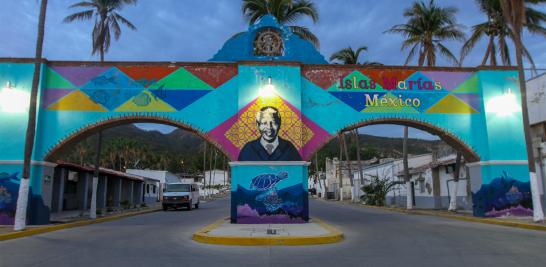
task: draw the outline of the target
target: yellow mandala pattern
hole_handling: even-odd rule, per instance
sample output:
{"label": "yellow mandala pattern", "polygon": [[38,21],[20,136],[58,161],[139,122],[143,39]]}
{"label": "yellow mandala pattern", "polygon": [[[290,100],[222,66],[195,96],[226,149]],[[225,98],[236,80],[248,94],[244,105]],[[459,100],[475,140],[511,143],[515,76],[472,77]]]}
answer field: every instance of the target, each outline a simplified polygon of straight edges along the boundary
{"label": "yellow mandala pattern", "polygon": [[263,107],[268,106],[272,106],[278,109],[281,117],[281,128],[279,134],[280,137],[289,141],[299,150],[308,142],[311,140],[314,135],[313,131],[304,124],[298,114],[291,109],[280,97],[266,98],[268,99],[259,98],[244,112],[240,114],[238,120],[226,131],[225,136],[233,145],[240,149],[248,142],[257,139],[260,135],[256,125],[256,113]]}

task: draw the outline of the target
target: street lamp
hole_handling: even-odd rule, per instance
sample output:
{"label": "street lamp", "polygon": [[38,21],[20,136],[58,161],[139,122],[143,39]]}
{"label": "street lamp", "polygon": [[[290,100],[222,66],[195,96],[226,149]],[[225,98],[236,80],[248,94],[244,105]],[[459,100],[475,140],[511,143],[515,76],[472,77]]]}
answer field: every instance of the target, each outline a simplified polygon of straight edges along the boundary
{"label": "street lamp", "polygon": [[491,98],[487,103],[486,111],[494,113],[500,116],[508,116],[516,112],[521,111],[521,107],[518,104],[516,97],[512,92],[509,87],[502,95],[496,96]]}
{"label": "street lamp", "polygon": [[7,82],[5,87],[0,92],[0,110],[4,112],[13,113],[19,113],[28,112],[30,95],[28,92],[14,88],[10,82]]}
{"label": "street lamp", "polygon": [[269,98],[274,97],[277,93],[275,87],[272,83],[272,78],[270,77],[272,76],[268,77],[268,83],[260,88],[259,93],[260,97],[267,98]]}

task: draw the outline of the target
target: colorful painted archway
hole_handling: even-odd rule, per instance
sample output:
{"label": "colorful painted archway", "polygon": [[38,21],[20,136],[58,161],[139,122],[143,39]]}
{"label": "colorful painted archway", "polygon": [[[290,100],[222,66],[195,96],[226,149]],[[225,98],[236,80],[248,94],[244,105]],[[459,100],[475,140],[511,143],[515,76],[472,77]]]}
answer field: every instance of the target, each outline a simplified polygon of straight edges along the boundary
{"label": "colorful painted archway", "polygon": [[[308,42],[301,40],[268,16],[243,34],[227,41],[223,48],[208,63],[126,62],[44,62],[41,80],[37,130],[31,186],[36,203],[31,206],[32,223],[45,222],[51,192],[50,185],[44,177],[52,175],[52,164],[46,161],[49,155],[68,141],[95,127],[120,121],[164,121],[193,130],[223,150],[233,161],[237,161],[245,144],[260,138],[260,131],[256,126],[257,116],[266,107],[272,107],[281,119],[278,137],[292,144],[303,161],[309,160],[313,153],[342,130],[361,125],[383,122],[412,125],[438,134],[462,151],[470,165],[475,216],[493,216],[500,210],[519,209],[531,211],[529,177],[521,111],[517,71],[509,68],[448,68],[370,67],[342,65],[328,65],[324,59]],[[0,133],[0,177],[3,188],[0,209],[0,215],[5,217],[2,222],[8,222],[14,208],[15,195],[22,164],[27,114],[2,111]],[[15,90],[29,91],[34,67],[30,61],[22,59],[2,59],[0,65],[0,83],[12,82]],[[279,31],[283,41],[282,51],[277,55],[262,55],[252,49],[258,34],[265,29]],[[280,163],[262,162],[262,167],[279,168]],[[296,186],[287,182],[284,187]]]}

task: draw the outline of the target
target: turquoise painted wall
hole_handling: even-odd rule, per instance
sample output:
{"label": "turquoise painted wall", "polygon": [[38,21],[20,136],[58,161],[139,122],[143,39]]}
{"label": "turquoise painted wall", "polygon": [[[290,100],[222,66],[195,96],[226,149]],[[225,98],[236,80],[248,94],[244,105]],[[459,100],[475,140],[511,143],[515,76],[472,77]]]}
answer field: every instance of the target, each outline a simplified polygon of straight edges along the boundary
{"label": "turquoise painted wall", "polygon": [[[168,65],[66,65],[52,63],[43,67],[43,85],[40,90],[37,131],[34,160],[42,161],[63,142],[68,141],[89,129],[127,118],[134,120],[161,121],[191,129],[215,144],[234,160],[246,143],[259,137],[255,122],[257,110],[270,104],[280,110],[282,122],[279,136],[291,142],[304,160],[309,160],[317,149],[336,136],[337,132],[347,127],[366,124],[379,120],[404,120],[430,126],[449,134],[465,145],[478,156],[480,161],[526,161],[521,110],[502,117],[488,111],[489,100],[502,94],[510,88],[518,101],[517,72],[496,70],[462,71],[425,71],[390,68],[381,70],[346,66],[336,66],[256,64],[190,64],[172,67]],[[0,147],[4,152],[0,160],[22,160],[26,122],[26,115],[1,112],[0,117],[5,127],[0,128]],[[10,81],[18,88],[29,91],[32,72],[32,64],[0,63],[0,82]],[[419,107],[368,106],[366,97],[379,95],[378,101],[394,97],[417,99],[422,102]],[[439,82],[442,86],[435,90],[388,88],[382,78],[396,76],[396,81],[410,83],[421,81]],[[512,175],[517,181],[528,182],[528,175],[524,175],[526,167],[498,166]],[[485,166],[480,181],[487,184],[503,173]],[[342,88],[345,82],[350,83],[377,81],[376,89]],[[268,82],[270,76],[276,93],[269,97],[260,96],[260,91]],[[40,183],[32,183],[35,193],[41,192]],[[33,172],[34,179],[41,179],[41,175]],[[0,172],[6,172],[0,164]]]}

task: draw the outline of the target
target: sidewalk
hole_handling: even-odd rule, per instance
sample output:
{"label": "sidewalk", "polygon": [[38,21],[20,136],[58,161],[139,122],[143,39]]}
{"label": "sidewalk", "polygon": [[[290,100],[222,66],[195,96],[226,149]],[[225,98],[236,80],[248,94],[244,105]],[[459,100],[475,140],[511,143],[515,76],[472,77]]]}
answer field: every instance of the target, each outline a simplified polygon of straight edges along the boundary
{"label": "sidewalk", "polygon": [[0,226],[0,241],[12,239],[64,229],[70,228],[103,222],[111,221],[127,217],[153,212],[161,210],[161,203],[159,202],[147,207],[141,207],[132,209],[120,210],[109,212],[104,215],[97,215],[97,218],[93,220],[89,218],[89,212],[87,209],[82,215],[81,211],[71,211],[52,214],[51,219],[51,223],[46,225],[29,225],[24,231],[14,231],[12,225]]}
{"label": "sidewalk", "polygon": [[315,198],[316,199],[324,201],[336,202],[344,204],[370,208],[386,210],[409,214],[435,216],[447,218],[467,221],[490,224],[512,227],[535,230],[546,231],[546,222],[534,223],[532,216],[518,217],[514,216],[498,217],[477,217],[473,216],[471,211],[463,210],[455,212],[451,212],[446,210],[440,210],[418,209],[406,210],[405,208],[395,207],[374,206],[358,203],[354,203],[349,200],[345,200],[341,202],[336,200],[327,200]]}

